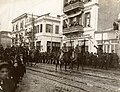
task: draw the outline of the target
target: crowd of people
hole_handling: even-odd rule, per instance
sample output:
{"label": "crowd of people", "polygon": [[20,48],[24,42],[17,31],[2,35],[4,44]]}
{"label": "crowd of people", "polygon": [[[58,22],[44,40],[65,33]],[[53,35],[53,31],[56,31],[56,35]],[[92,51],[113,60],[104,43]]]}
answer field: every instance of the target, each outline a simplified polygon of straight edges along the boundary
{"label": "crowd of people", "polygon": [[26,72],[26,69],[24,59],[25,50],[22,50],[25,48],[19,47],[15,48],[14,46],[12,47],[8,46],[5,50],[1,44],[0,46],[0,92],[15,92],[15,90],[16,90],[18,86],[20,81],[21,81],[23,77]]}
{"label": "crowd of people", "polygon": [[[68,52],[66,48],[66,47],[62,46],[64,47],[58,52],[41,52],[37,49],[29,49],[28,47],[22,46],[14,47],[13,45],[12,47],[8,46],[5,50],[0,44],[0,90],[4,90],[6,92],[15,92],[15,90],[17,87],[17,86],[22,79],[24,75],[26,72],[26,65],[32,66],[33,64],[36,65],[37,63],[41,63],[54,64],[56,65],[56,67],[61,64],[64,64],[64,60],[62,60],[63,56]],[[80,66],[90,67],[95,68],[109,69],[110,68],[118,68],[119,66],[119,58],[117,54],[113,52],[111,53],[102,53],[104,52],[96,53],[90,53],[87,51],[84,52],[79,50],[78,46],[74,47],[76,48],[72,48],[72,51],[76,54],[77,58],[73,59],[68,59],[72,61],[73,60],[72,64],[79,67]],[[74,55],[72,53],[71,55],[70,58]],[[7,90],[5,89],[9,89],[9,91]],[[8,83],[9,82],[10,82],[12,83]],[[68,54],[70,54],[69,52]],[[3,72],[3,76],[2,74]],[[8,84],[12,84],[10,85]],[[12,87],[10,86],[12,85]],[[69,62],[68,63],[69,65]],[[5,78],[2,78],[3,77]]]}

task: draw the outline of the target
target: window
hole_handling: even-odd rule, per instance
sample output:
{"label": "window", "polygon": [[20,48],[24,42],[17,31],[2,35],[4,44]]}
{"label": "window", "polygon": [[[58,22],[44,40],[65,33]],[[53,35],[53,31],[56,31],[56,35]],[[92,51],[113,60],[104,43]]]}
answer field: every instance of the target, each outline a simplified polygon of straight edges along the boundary
{"label": "window", "polygon": [[55,34],[59,34],[59,26],[57,24],[55,27]]}
{"label": "window", "polygon": [[23,28],[23,24],[24,22],[23,20],[20,24],[20,29],[22,29]]}
{"label": "window", "polygon": [[18,34],[16,34],[16,38],[18,38]]}
{"label": "window", "polygon": [[38,25],[36,26],[35,27],[35,33],[39,33],[39,25]]}
{"label": "window", "polygon": [[37,41],[36,44],[36,48],[40,50],[41,50],[41,41]]}
{"label": "window", "polygon": [[53,26],[50,24],[46,24],[46,32],[48,33],[52,33],[53,31]]}
{"label": "window", "polygon": [[14,30],[14,25],[13,27],[13,32]]}
{"label": "window", "polygon": [[37,32],[38,34],[39,32],[39,26],[38,24],[36,28]]}
{"label": "window", "polygon": [[80,17],[79,20],[78,24],[79,22],[79,25],[82,25],[82,17]]}
{"label": "window", "polygon": [[18,30],[18,24],[16,24],[16,30]]}
{"label": "window", "polygon": [[86,12],[88,13],[85,13],[85,25],[83,26],[87,27],[90,27],[90,12]]}
{"label": "window", "polygon": [[40,24],[40,32],[42,32],[42,24]]}

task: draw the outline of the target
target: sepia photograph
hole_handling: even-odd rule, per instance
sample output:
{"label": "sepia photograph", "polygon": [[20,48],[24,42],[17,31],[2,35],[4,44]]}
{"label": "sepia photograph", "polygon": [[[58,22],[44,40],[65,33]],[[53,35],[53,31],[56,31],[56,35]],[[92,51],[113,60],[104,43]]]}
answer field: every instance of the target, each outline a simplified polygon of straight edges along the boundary
{"label": "sepia photograph", "polygon": [[0,92],[120,92],[120,0],[0,0]]}

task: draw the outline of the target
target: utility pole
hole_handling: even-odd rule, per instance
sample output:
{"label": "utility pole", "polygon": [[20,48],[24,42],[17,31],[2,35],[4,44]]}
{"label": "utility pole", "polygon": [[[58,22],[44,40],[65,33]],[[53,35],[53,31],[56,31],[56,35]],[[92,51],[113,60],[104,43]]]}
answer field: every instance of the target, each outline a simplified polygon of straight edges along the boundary
{"label": "utility pole", "polygon": [[53,28],[53,21],[52,23],[52,27],[50,31],[51,35],[51,44],[50,49],[50,53],[52,53],[53,45],[52,47],[53,43],[52,40]]}
{"label": "utility pole", "polygon": [[51,44],[50,49],[50,53],[52,53],[52,30],[51,32]]}
{"label": "utility pole", "polygon": [[72,44],[71,37],[71,33],[70,36],[70,43],[72,49]]}
{"label": "utility pole", "polygon": [[35,34],[34,33],[35,29],[34,22],[34,18],[32,13],[32,28],[31,32],[32,30],[31,34],[32,32],[31,37],[32,35],[31,39],[32,43],[31,41],[31,48],[34,49],[35,48],[34,43]]}
{"label": "utility pole", "polygon": [[104,46],[103,45],[103,29],[102,32],[102,48],[101,46],[102,50]]}

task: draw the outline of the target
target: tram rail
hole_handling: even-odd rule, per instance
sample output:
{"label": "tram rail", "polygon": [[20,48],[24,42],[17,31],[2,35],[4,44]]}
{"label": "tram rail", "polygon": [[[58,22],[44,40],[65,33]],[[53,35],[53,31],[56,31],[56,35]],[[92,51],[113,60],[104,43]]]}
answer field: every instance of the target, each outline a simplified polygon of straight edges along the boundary
{"label": "tram rail", "polygon": [[[80,76],[81,74],[84,75],[89,76],[90,78],[90,76],[100,78],[102,79],[102,82],[104,82],[104,86],[106,83],[104,81],[109,81],[107,80],[112,81],[118,81],[118,80],[105,77],[95,76],[93,74],[93,76],[89,74],[81,73],[77,73],[78,74],[74,73],[70,74],[71,73],[57,72],[54,70],[47,69],[39,67],[36,68],[39,69],[39,70],[35,70],[35,67],[34,69],[29,67],[29,68],[26,69],[32,69],[34,71],[43,73],[49,75],[56,77],[62,78],[65,79],[70,80],[72,79],[62,76],[63,77],[53,74],[52,75],[53,72],[58,73],[65,74],[63,75],[67,75],[70,76],[68,75],[75,77],[73,76],[80,78]],[[81,84],[88,85],[88,83],[77,80],[71,80],[73,81]],[[111,89],[110,89],[103,87],[95,85],[93,85],[97,88],[99,88],[109,90],[113,90]],[[48,73],[47,73],[40,71],[40,70],[44,70],[50,72]],[[50,73],[51,71],[52,73]],[[100,79],[100,81],[101,81],[101,80]],[[117,89],[117,88],[116,87],[116,89]],[[88,92],[89,92],[89,91],[88,90]]]}
{"label": "tram rail", "polygon": [[[81,87],[76,86],[68,83],[62,82],[58,80],[51,78],[43,76],[45,77],[43,77],[42,75],[38,75],[41,77],[54,81],[68,86],[76,88],[85,92],[91,92]],[[33,69],[28,68],[26,69],[30,70],[34,72],[45,74],[59,78],[57,77],[62,78],[64,78],[56,75],[55,75],[47,73]],[[80,83],[84,84],[85,83],[79,82]],[[33,75],[37,75],[39,74],[35,74]],[[65,79],[66,79],[66,78],[65,77]],[[69,78],[69,80],[70,80],[70,79]]]}

